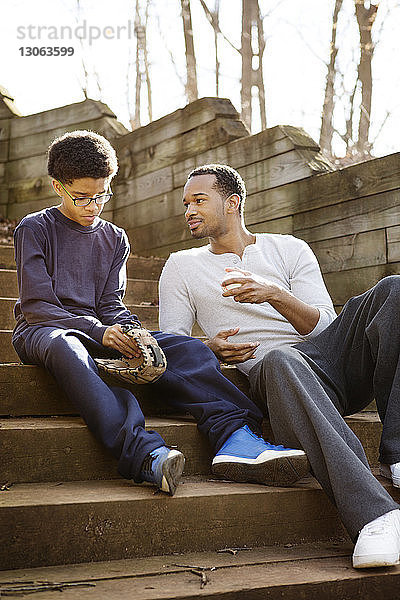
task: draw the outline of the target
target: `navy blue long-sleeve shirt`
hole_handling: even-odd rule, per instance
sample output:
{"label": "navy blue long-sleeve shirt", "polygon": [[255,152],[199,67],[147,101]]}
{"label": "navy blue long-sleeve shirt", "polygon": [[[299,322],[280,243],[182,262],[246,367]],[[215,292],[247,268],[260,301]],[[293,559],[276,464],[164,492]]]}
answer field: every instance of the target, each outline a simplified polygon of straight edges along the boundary
{"label": "navy blue long-sleeve shirt", "polygon": [[24,217],[14,232],[15,254],[18,274],[19,296],[14,312],[17,323],[12,337],[18,337],[30,326],[49,326],[82,331],[100,343],[107,327],[117,323],[121,324],[139,320],[122,304],[126,286],[126,263],[130,250],[126,231],[98,217],[91,226],[83,226],[69,219],[54,206]]}

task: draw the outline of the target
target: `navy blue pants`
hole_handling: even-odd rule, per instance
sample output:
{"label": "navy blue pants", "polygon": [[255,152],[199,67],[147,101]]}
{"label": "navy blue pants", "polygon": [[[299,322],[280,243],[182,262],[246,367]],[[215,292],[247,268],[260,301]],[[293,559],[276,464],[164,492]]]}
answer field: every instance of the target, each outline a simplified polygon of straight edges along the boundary
{"label": "navy blue pants", "polygon": [[[85,334],[78,331],[50,327],[32,326],[12,342],[23,363],[43,366],[52,374],[61,388],[99,441],[118,459],[118,471],[124,477],[139,482],[142,462],[147,454],[165,443],[159,434],[153,431],[146,431],[144,417],[136,398],[131,392],[118,386],[109,386],[101,379],[93,357],[120,356],[114,351],[106,348]],[[200,431],[207,436],[215,453],[234,431],[246,424],[255,431],[261,431],[262,414],[255,404],[222,375],[218,361],[212,351],[200,341],[194,338],[157,332],[152,333],[165,353],[168,364],[167,370],[157,382],[150,384],[155,395],[182,411],[190,413],[196,420]]]}

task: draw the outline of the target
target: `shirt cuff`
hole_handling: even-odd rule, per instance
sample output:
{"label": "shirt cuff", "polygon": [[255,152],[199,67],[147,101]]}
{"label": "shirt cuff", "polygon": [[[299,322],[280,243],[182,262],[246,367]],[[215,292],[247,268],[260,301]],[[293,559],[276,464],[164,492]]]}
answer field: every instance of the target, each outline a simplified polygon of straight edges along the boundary
{"label": "shirt cuff", "polygon": [[308,339],[313,338],[320,334],[332,321],[334,319],[331,319],[329,315],[322,309],[318,309],[319,311],[319,319],[312,331],[302,337],[304,337],[304,339]]}

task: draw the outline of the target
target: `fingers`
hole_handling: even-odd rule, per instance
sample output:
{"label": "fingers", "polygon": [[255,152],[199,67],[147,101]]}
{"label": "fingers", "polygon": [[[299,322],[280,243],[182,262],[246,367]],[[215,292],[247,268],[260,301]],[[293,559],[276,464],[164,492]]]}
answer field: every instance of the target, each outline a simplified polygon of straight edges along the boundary
{"label": "fingers", "polygon": [[103,338],[103,344],[116,350],[128,358],[132,358],[134,357],[138,358],[141,356],[141,352],[138,347],[134,339],[131,338],[124,334],[120,325],[116,323],[116,325],[109,327],[106,331]]}
{"label": "fingers", "polygon": [[228,364],[235,364],[239,363],[244,362],[247,360],[254,359],[255,357],[255,350],[254,348],[249,351],[245,352],[241,352],[231,353],[229,355],[225,355],[225,353],[222,353],[223,358],[222,360]]}
{"label": "fingers", "polygon": [[229,273],[229,272],[234,271],[240,272],[247,276],[250,276],[252,273],[239,268],[228,267],[224,269],[226,270],[225,271]]}
{"label": "fingers", "polygon": [[240,328],[238,327],[230,329],[226,330],[223,330],[217,333],[215,337],[226,339],[229,337],[234,335],[239,332]]}

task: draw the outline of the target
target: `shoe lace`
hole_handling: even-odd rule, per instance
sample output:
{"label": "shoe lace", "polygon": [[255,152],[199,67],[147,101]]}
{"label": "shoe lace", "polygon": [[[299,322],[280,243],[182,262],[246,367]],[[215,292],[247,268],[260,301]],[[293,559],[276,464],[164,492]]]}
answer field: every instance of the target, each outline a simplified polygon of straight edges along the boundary
{"label": "shoe lace", "polygon": [[267,441],[261,436],[256,435],[254,432],[251,432],[254,438],[258,440],[259,441],[264,442],[269,448],[273,448],[284,449],[284,446],[282,445],[274,445]]}
{"label": "shoe lace", "polygon": [[152,472],[152,465],[156,457],[151,455],[150,452],[144,459],[142,465],[141,472],[144,474],[151,474]]}
{"label": "shoe lace", "polygon": [[380,535],[389,529],[390,527],[389,521],[391,520],[390,513],[386,513],[376,520],[378,522],[372,522],[368,524],[364,527],[364,532],[369,535]]}

